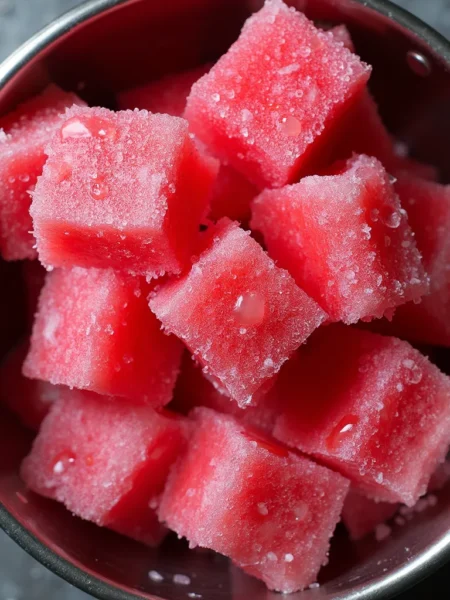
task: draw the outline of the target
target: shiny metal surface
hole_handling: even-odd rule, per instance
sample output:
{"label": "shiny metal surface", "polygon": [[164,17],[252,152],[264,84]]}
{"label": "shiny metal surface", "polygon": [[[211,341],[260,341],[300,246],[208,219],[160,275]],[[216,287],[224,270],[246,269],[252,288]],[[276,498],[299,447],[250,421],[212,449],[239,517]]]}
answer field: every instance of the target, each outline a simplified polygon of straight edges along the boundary
{"label": "shiny metal surface", "polygon": [[[218,57],[236,36],[247,14],[261,5],[261,0],[167,0],[163,3],[146,0],[94,0],[66,14],[27,42],[0,66],[0,114],[53,80],[69,89],[76,89],[90,102],[114,107],[115,91],[165,73],[183,69]],[[26,492],[18,476],[18,466],[29,445],[31,437],[8,415],[0,413],[0,525],[31,554],[61,576],[95,596],[110,600],[129,600],[139,598],[163,598],[167,600],[185,600],[195,593],[207,600],[276,600],[281,596],[266,591],[263,585],[231,567],[226,559],[203,552],[188,551],[185,544],[170,538],[159,550],[152,550],[71,516],[61,506]],[[373,90],[389,125],[416,156],[439,166],[443,181],[450,181],[450,45],[444,38],[404,11],[383,0],[296,0],[295,4],[313,18],[348,24],[360,55],[374,65]],[[394,595],[450,558],[450,488],[441,493],[437,504],[415,517],[406,527],[394,526],[391,537],[379,543],[370,538],[351,545],[339,530],[331,550],[330,562],[320,576],[321,587],[290,596],[294,600],[376,600]],[[21,290],[17,267],[0,263],[0,313],[9,315],[0,325],[0,353],[5,351],[22,332]],[[426,78],[410,67],[409,57],[414,56],[415,65],[423,63],[419,55],[429,60],[430,70]],[[175,584],[172,577],[178,573],[192,578],[189,586]],[[449,355],[438,355],[440,366],[450,367]],[[152,570],[162,574],[163,581],[153,581],[147,574]]]}

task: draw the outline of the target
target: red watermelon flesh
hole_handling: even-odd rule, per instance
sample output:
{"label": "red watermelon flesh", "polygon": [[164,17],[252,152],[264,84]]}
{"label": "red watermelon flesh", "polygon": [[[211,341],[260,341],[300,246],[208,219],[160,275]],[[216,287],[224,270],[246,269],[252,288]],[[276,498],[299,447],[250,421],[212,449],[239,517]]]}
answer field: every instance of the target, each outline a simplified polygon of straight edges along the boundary
{"label": "red watermelon flesh", "polygon": [[408,220],[414,232],[417,245],[423,257],[424,266],[430,277],[430,294],[423,297],[419,304],[409,303],[399,308],[394,317],[392,323],[383,323],[382,330],[416,342],[450,347],[450,223],[450,187],[412,177],[410,174],[403,174],[398,180],[395,187],[408,214]]}
{"label": "red watermelon flesh", "polygon": [[[120,93],[119,98],[119,105],[121,109],[134,108],[147,109],[156,113],[166,113],[173,116],[183,117],[186,105],[186,101],[192,86],[198,79],[209,71],[212,65],[205,65],[192,70],[167,76],[157,81],[136,89]],[[209,218],[214,221],[226,216],[242,223],[247,224],[250,218],[250,203],[257,194],[257,189],[242,175],[230,166],[221,165],[216,179],[211,190],[209,198]]]}
{"label": "red watermelon flesh", "polygon": [[153,113],[164,113],[172,116],[179,117],[183,116],[186,104],[186,100],[193,84],[201,77],[209,71],[212,65],[208,64],[186,71],[168,75],[158,80],[130,90],[122,91],[118,96],[118,105],[121,110],[132,109],[145,109]]}
{"label": "red watermelon flesh", "polygon": [[167,404],[171,399],[181,360],[182,346],[176,338],[165,335],[160,328],[160,324],[148,308],[147,301],[149,286],[142,280],[123,275],[112,270],[74,268],[57,270],[49,274],[39,302],[39,307],[32,335],[30,351],[24,366],[25,376],[97,392],[101,394],[120,396],[155,407]]}
{"label": "red watermelon flesh", "polygon": [[45,147],[61,122],[60,116],[66,109],[74,104],[85,105],[75,94],[65,92],[54,85],[50,85],[39,95],[23,103],[14,111],[0,118],[0,253],[5,260],[15,260],[36,257],[35,241],[32,234],[33,226],[29,211],[31,200],[29,192],[32,191],[46,161]]}
{"label": "red watermelon flesh", "polygon": [[357,490],[351,488],[345,500],[342,512],[342,519],[352,540],[359,540],[375,530],[377,526],[383,524],[394,516],[398,510],[400,504],[396,503],[378,502],[362,494]]}
{"label": "red watermelon flesh", "polygon": [[183,358],[181,370],[174,392],[174,396],[169,408],[186,415],[196,407],[203,406],[225,414],[233,415],[237,420],[271,433],[277,412],[277,404],[272,394],[262,397],[258,406],[242,408],[235,402],[216,388],[212,382],[207,379],[202,370],[190,354],[186,352]]}
{"label": "red watermelon flesh", "polygon": [[[450,440],[450,380],[407,342],[339,325],[333,325],[319,330],[281,372],[276,385],[277,395],[284,400],[274,430],[274,437],[315,457],[348,477],[357,488],[371,497],[390,502],[403,502],[412,506],[425,491],[432,473],[445,456]],[[324,378],[324,364],[328,372]]]}
{"label": "red watermelon flesh", "polygon": [[278,190],[266,190],[254,201],[251,227],[262,232],[270,255],[278,265],[287,269],[302,288],[321,305],[334,321],[341,320],[348,324],[392,313],[393,308],[410,300],[417,300],[428,291],[428,283],[407,217],[384,168],[378,160],[361,154],[348,161],[341,172],[334,175],[306,177],[298,183]]}
{"label": "red watermelon flesh", "polygon": [[30,429],[37,430],[53,404],[59,397],[61,386],[55,386],[45,381],[31,380],[22,375],[22,366],[28,351],[28,342],[23,342],[11,351],[0,366],[0,402],[6,406],[17,415],[23,424]]}
{"label": "red watermelon flesh", "polygon": [[35,190],[31,209],[40,261],[47,266],[107,267],[155,278],[167,272],[178,273],[188,264],[198,236],[198,227],[207,210],[208,195],[218,168],[217,161],[200,153],[189,135],[187,122],[179,118],[140,111],[113,112],[102,108],[72,108],[67,113],[59,131],[47,148],[49,157]]}
{"label": "red watermelon flesh", "polygon": [[228,556],[248,573],[264,581],[270,589],[289,593],[302,589],[315,581],[317,574],[327,555],[329,541],[339,517],[348,487],[348,481],[339,475],[303,457],[287,451],[285,447],[240,424],[232,417],[203,408],[194,410],[196,426],[186,454],[176,465],[170,476],[161,501],[159,516],[172,529],[189,540],[191,547],[199,546],[213,549]]}
{"label": "red watermelon flesh", "polygon": [[340,129],[347,125],[346,119],[368,80],[371,70],[339,42],[334,41],[332,33],[320,31],[302,14],[287,6],[280,0],[268,0],[262,9],[247,20],[239,38],[206,75],[193,85],[188,101],[185,114],[195,135],[206,144],[211,152],[241,172],[258,187],[278,187],[297,179],[299,175],[325,165],[329,155],[328,149],[333,146]]}
{"label": "red watermelon flesh", "polygon": [[242,408],[256,402],[255,394],[260,393],[294,351],[327,316],[297,285],[286,271],[279,269],[250,235],[233,222],[223,218],[209,236],[211,244],[201,255],[188,274],[162,287],[150,301],[150,306],[167,330],[183,340],[210,378],[214,379]]}
{"label": "red watermelon flesh", "polygon": [[38,260],[27,260],[22,263],[22,273],[25,286],[25,290],[27,310],[28,321],[31,329],[33,323],[35,314],[37,310],[39,296],[45,282],[46,273],[45,269]]}
{"label": "red watermelon flesh", "polygon": [[166,530],[158,521],[155,511],[171,465],[185,446],[189,427],[183,418],[163,412],[158,413],[148,407],[127,405],[119,399],[102,397],[89,392],[66,389],[64,393],[44,421],[29,456],[23,462],[21,474],[28,487],[39,494],[62,502],[73,513],[85,519],[151,545],[157,545],[165,535]]}

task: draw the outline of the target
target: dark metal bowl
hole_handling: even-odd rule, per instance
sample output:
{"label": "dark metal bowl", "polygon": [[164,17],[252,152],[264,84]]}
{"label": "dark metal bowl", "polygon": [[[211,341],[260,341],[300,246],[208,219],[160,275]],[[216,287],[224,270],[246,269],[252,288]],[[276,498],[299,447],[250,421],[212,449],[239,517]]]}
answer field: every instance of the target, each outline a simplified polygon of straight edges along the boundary
{"label": "dark metal bowl", "polygon": [[[88,102],[114,107],[115,92],[166,73],[187,68],[218,57],[236,37],[246,16],[261,5],[259,0],[93,0],[63,16],[26,43],[0,66],[0,115],[53,80],[68,89],[78,90]],[[198,593],[206,600],[258,600],[281,597],[267,592],[262,584],[234,569],[225,558],[207,552],[189,551],[184,543],[169,538],[160,549],[152,550],[75,518],[60,505],[28,493],[18,476],[18,467],[32,439],[10,414],[0,413],[0,525],[13,539],[48,568],[90,594],[106,600],[127,600],[159,597],[168,600],[184,600]],[[298,0],[294,3],[312,18],[337,23],[345,22],[349,26],[359,54],[375,67],[371,85],[385,119],[393,132],[410,147],[414,156],[439,166],[443,181],[450,181],[450,45],[445,39],[410,14],[383,0]],[[294,600],[319,600],[332,599],[362,600],[388,598],[420,580],[450,557],[450,488],[441,492],[437,505],[416,516],[406,527],[394,527],[392,535],[381,543],[370,539],[352,545],[339,529],[333,543],[329,564],[320,575],[321,587],[290,596]],[[0,356],[24,333],[25,316],[19,266],[0,262]],[[191,576],[191,586],[175,585],[171,578],[177,573]],[[147,575],[151,569],[163,574],[164,582],[153,583]],[[439,356],[441,366],[450,366],[448,355]]]}

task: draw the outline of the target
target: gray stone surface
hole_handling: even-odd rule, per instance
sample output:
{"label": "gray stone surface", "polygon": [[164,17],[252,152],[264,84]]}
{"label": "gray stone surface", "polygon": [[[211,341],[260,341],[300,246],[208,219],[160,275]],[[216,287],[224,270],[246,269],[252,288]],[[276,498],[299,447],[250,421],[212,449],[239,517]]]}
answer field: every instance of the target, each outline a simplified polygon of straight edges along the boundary
{"label": "gray stone surface", "polygon": [[[0,600],[87,600],[88,596],[70,586],[48,571],[27,555],[0,531]],[[77,0],[0,0],[0,61],[4,58],[20,44],[40,28],[65,11],[81,3]],[[396,0],[398,4],[409,10],[433,26],[446,36],[450,38],[450,0]]]}

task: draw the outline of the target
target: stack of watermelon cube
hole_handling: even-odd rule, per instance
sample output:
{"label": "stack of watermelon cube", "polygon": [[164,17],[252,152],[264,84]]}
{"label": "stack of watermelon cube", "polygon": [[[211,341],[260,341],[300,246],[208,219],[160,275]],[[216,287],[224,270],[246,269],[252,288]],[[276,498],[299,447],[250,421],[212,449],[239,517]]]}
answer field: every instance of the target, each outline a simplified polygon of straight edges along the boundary
{"label": "stack of watermelon cube", "polygon": [[26,260],[21,271],[31,333],[6,356],[0,371],[0,400],[37,436],[20,472],[30,490],[63,503],[75,515],[154,547],[172,530],[195,545],[217,551],[272,590],[293,593],[316,583],[338,520],[343,520],[353,540],[376,531],[380,543],[389,529],[384,523],[403,503],[410,512],[424,494],[445,484],[449,471],[442,466],[450,443],[450,379],[406,340],[450,347],[448,316],[450,292],[450,193],[433,168],[401,155],[366,86],[372,69],[359,58],[344,24],[325,32],[281,0],[266,0],[262,9],[247,20],[238,39],[219,60],[118,94],[119,111],[87,106],[73,94],[52,86],[0,120],[0,250],[5,260]]}

